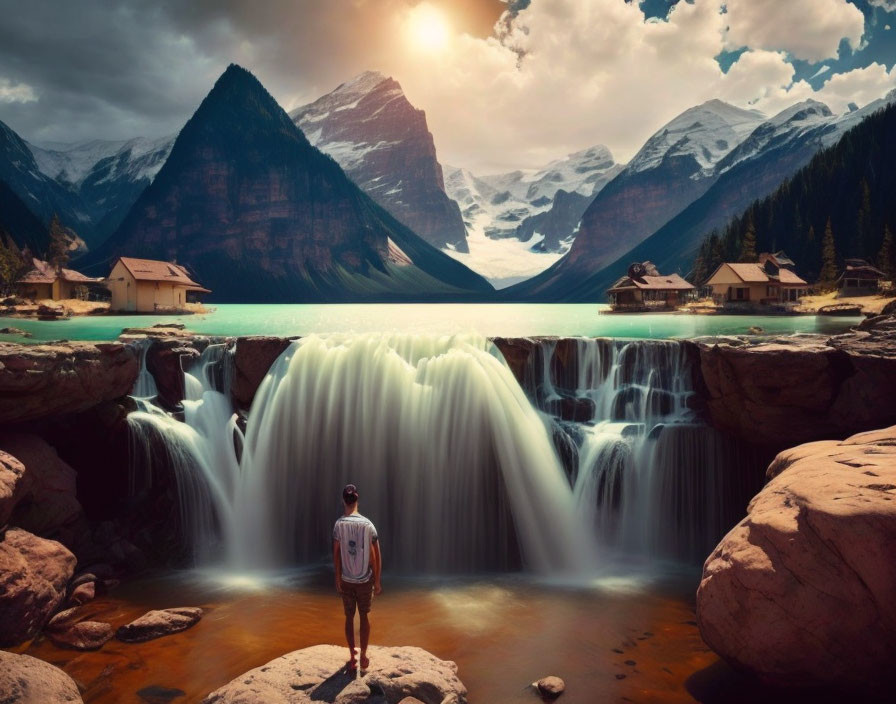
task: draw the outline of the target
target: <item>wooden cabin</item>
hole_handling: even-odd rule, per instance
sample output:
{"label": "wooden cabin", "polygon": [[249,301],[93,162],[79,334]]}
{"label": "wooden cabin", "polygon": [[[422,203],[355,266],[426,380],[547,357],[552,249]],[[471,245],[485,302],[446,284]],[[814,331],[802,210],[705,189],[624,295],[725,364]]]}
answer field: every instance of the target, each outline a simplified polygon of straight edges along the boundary
{"label": "wooden cabin", "polygon": [[711,289],[714,302],[718,305],[752,304],[757,305],[784,305],[795,304],[801,296],[808,295],[808,283],[798,276],[793,269],[794,263],[782,252],[760,254],[758,263],[724,263],[719,266],[707,281],[707,286]]}
{"label": "wooden cabin", "polygon": [[106,280],[106,284],[111,293],[111,311],[149,313],[167,313],[184,311],[186,307],[188,293],[211,293],[192,279],[184,267],[175,263],[126,257],[119,257]]}
{"label": "wooden cabin", "polygon": [[611,306],[614,311],[640,311],[673,310],[692,298],[696,291],[695,287],[677,274],[661,275],[653,264],[648,262],[630,264],[627,275],[622,277],[607,291]]}
{"label": "wooden cabin", "polygon": [[16,281],[16,290],[19,296],[37,301],[50,299],[55,300],[86,298],[88,286],[102,284],[102,279],[88,277],[75,270],[59,267],[55,267],[48,262],[33,257],[31,269]]}
{"label": "wooden cabin", "polygon": [[862,259],[846,259],[844,269],[837,281],[838,292],[837,296],[842,297],[872,295],[878,292],[881,282],[888,280],[886,274]]}

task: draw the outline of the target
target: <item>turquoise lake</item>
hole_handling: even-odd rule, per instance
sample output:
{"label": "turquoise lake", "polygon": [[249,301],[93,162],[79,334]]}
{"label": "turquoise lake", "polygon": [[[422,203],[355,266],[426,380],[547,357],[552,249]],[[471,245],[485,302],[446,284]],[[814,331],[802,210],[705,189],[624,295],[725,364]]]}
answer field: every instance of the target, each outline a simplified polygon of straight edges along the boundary
{"label": "turquoise lake", "polygon": [[[687,338],[709,335],[747,334],[750,327],[758,327],[768,334],[808,333],[838,334],[862,319],[807,316],[767,316],[660,314],[607,314],[608,306],[591,304],[220,304],[206,314],[177,316],[150,315],[78,317],[67,320],[46,322],[26,319],[0,318],[0,327],[12,326],[32,333],[29,342],[65,339],[98,341],[116,339],[124,328],[150,326],[158,323],[179,322],[198,333],[227,336],[266,334],[284,336],[330,333],[394,332],[413,334],[448,334],[471,332],[489,336],[578,336],[652,339]],[[21,337],[0,334],[2,340],[23,341]]]}

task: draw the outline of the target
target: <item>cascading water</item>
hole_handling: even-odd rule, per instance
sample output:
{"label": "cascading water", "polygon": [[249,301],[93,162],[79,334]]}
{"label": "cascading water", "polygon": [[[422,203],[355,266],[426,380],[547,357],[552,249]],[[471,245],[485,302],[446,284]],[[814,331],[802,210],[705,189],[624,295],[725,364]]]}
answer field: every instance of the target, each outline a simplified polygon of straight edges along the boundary
{"label": "cascading water", "polygon": [[[220,535],[227,565],[236,569],[280,567],[319,559],[329,546],[333,520],[340,510],[340,489],[350,481],[361,487],[362,511],[375,520],[385,540],[386,561],[391,567],[430,572],[460,572],[525,567],[544,572],[592,569],[597,552],[588,535],[577,529],[574,497],[565,479],[544,420],[532,406],[496,348],[482,337],[364,336],[303,337],[282,354],[259,389],[249,415],[244,445],[227,397],[215,388],[215,373],[224,349],[210,345],[186,379],[185,423],[156,412],[133,413],[129,418],[138,443],[151,447],[154,434],[168,437],[167,458],[175,463],[184,520],[200,561],[214,553],[215,536]],[[243,450],[237,463],[235,446]]]}
{"label": "cascading water", "polygon": [[[559,425],[554,436],[568,463],[578,510],[592,526],[602,545],[632,553],[702,561],[722,534],[740,518],[750,497],[759,489],[753,453],[700,422],[689,405],[693,397],[692,366],[685,345],[674,341],[622,341],[599,339],[566,339],[558,343],[547,339],[530,363],[528,391],[536,404],[547,413],[575,415],[574,438],[568,423]],[[567,449],[573,443],[577,449],[573,453]]]}

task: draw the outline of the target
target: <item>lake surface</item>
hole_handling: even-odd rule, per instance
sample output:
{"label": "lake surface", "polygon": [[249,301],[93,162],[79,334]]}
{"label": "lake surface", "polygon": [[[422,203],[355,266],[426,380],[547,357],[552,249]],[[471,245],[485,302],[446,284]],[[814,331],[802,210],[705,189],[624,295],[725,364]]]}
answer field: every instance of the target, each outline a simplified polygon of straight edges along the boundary
{"label": "lake surface", "polygon": [[[631,338],[690,338],[707,335],[746,334],[752,326],[771,334],[808,333],[837,334],[858,323],[862,318],[814,316],[766,316],[659,314],[607,314],[608,306],[591,304],[221,304],[206,314],[179,316],[146,315],[79,317],[61,321],[41,321],[0,317],[0,327],[16,327],[32,333],[31,342],[61,339],[98,341],[116,339],[124,328],[150,326],[158,323],[179,322],[198,333],[227,336],[267,334],[278,336],[306,335],[312,333],[397,332],[409,334],[452,334],[460,332],[473,332],[488,336],[575,336]],[[1,340],[22,341],[20,337],[0,335]]]}

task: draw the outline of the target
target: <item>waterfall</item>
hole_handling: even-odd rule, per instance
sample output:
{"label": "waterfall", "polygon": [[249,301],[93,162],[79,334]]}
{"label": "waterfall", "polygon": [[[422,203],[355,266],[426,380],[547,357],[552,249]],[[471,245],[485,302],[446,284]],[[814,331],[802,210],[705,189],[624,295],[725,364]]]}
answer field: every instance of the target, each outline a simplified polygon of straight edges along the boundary
{"label": "waterfall", "polygon": [[[561,424],[556,425],[555,442],[564,457],[572,458],[568,474],[573,482],[576,506],[603,546],[632,554],[702,561],[723,534],[742,516],[748,500],[761,486],[761,474],[754,470],[760,464],[753,451],[700,422],[690,406],[694,396],[692,379],[693,365],[683,344],[673,341],[626,341],[599,339],[566,339],[559,342],[545,340],[542,353],[532,355],[526,375],[527,389],[534,402],[548,414],[575,413],[579,434],[575,437]],[[577,452],[569,452],[570,443],[576,444]]]}
{"label": "waterfall", "polygon": [[143,338],[132,341],[131,345],[137,350],[139,361],[139,373],[133,389],[131,395],[137,399],[145,399],[155,397],[158,391],[154,378],[147,368],[146,363],[146,357],[149,349],[153,342],[153,338]]}
{"label": "waterfall", "polygon": [[385,562],[390,568],[436,573],[525,568],[547,573],[589,571],[595,566],[596,550],[588,534],[578,528],[574,497],[553,446],[549,426],[528,399],[494,345],[478,336],[367,335],[308,336],[293,343],[277,360],[256,394],[242,440],[228,399],[218,388],[223,348],[211,345],[187,374],[184,424],[162,413],[138,412],[129,417],[138,442],[151,446],[153,433],[169,437],[166,460],[174,460],[179,487],[184,473],[190,475],[180,496],[184,521],[198,545],[197,560],[214,553],[214,533],[220,536],[225,564],[236,569],[266,568],[317,561],[329,551],[333,521],[341,511],[341,487],[350,481],[360,487],[360,511],[375,521],[383,538]]}

